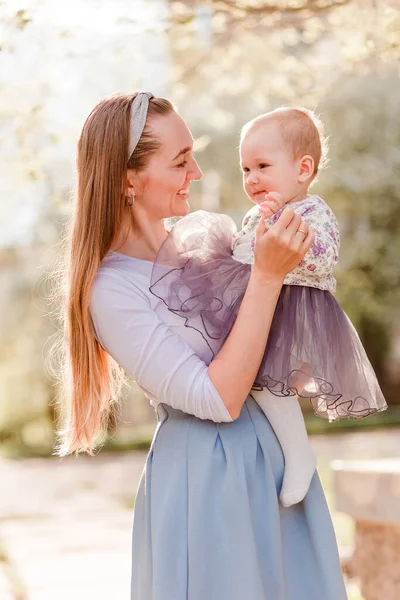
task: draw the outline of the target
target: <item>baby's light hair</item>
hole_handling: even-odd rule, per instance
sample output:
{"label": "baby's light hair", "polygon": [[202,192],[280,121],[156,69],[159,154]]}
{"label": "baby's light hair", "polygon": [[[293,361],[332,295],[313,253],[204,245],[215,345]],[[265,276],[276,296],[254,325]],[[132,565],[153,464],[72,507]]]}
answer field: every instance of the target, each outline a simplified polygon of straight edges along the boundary
{"label": "baby's light hair", "polygon": [[328,141],[324,134],[324,130],[323,123],[316,114],[312,111],[303,107],[281,107],[274,110],[256,117],[242,127],[240,141],[242,144],[244,137],[250,130],[268,122],[274,122],[278,123],[284,144],[295,161],[305,155],[310,155],[314,160],[314,171],[312,177],[313,180],[320,170],[326,166],[328,161]]}

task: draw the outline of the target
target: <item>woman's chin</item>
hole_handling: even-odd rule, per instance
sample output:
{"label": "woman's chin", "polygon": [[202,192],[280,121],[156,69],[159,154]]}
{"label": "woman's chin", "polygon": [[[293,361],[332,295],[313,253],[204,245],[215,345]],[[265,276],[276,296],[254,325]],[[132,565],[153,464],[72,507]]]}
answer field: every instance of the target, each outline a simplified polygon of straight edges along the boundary
{"label": "woman's chin", "polygon": [[187,200],[174,207],[173,215],[171,216],[178,217],[182,217],[187,215],[190,211],[190,206]]}

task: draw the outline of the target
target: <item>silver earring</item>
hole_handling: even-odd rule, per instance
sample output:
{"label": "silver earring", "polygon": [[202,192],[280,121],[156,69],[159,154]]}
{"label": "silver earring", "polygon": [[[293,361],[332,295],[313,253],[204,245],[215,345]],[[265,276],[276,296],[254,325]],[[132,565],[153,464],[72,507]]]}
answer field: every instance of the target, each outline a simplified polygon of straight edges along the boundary
{"label": "silver earring", "polygon": [[126,205],[130,207],[133,206],[134,200],[134,195],[133,193],[129,196],[125,196],[125,199]]}

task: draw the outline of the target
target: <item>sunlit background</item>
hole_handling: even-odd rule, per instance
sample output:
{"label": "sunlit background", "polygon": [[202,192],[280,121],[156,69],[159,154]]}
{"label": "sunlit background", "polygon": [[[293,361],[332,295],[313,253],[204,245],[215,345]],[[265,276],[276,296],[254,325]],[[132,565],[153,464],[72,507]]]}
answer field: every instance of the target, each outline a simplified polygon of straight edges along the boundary
{"label": "sunlit background", "polygon": [[59,460],[51,457],[55,430],[57,386],[44,364],[57,326],[49,313],[47,279],[57,259],[57,242],[70,213],[74,187],[76,142],[85,118],[98,100],[115,92],[146,90],[171,99],[195,136],[196,157],[204,173],[203,180],[192,185],[191,206],[230,214],[238,224],[250,205],[241,187],[238,153],[239,128],[252,117],[281,105],[302,105],[315,110],[323,120],[330,145],[330,163],[313,188],[332,206],[339,220],[341,239],[337,297],[357,328],[389,404],[389,410],[369,419],[330,424],[317,418],[304,406],[307,422],[332,510],[351,600],[376,598],[361,594],[362,584],[346,565],[354,543],[352,519],[334,510],[334,493],[329,466],[331,460],[400,457],[400,77],[400,8],[398,0],[297,0],[289,1],[235,0],[103,0],[0,0],[0,585],[0,600],[62,600],[66,598],[128,598],[130,521],[136,485],[155,423],[155,414],[134,384],[124,395],[121,418],[101,453],[97,457]]}

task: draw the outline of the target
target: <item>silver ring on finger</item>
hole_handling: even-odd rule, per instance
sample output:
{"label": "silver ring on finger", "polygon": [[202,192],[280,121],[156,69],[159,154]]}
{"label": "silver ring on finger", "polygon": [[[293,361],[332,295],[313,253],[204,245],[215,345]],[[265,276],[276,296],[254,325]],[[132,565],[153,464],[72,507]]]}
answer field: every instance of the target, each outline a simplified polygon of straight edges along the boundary
{"label": "silver ring on finger", "polygon": [[308,235],[308,231],[306,231],[303,229],[299,229],[295,232],[298,233],[302,233],[303,235],[303,240],[301,241],[305,242],[304,241]]}
{"label": "silver ring on finger", "polygon": [[304,234],[304,238],[303,238],[304,240],[306,236],[307,238],[308,233],[309,232],[303,229],[299,228],[296,233],[302,233]]}

